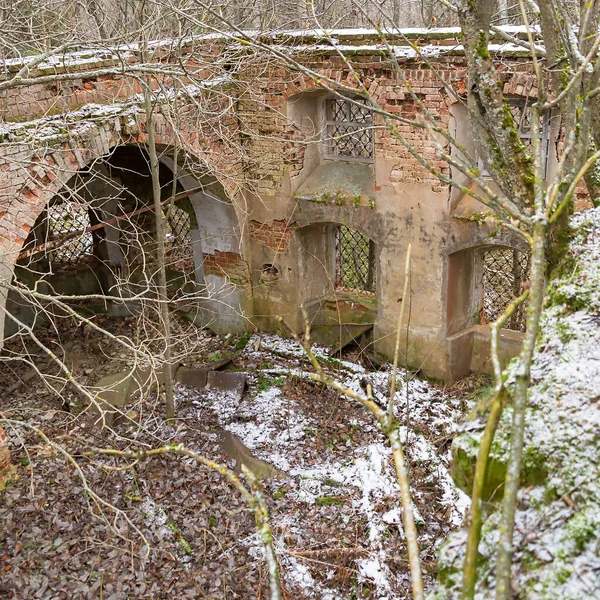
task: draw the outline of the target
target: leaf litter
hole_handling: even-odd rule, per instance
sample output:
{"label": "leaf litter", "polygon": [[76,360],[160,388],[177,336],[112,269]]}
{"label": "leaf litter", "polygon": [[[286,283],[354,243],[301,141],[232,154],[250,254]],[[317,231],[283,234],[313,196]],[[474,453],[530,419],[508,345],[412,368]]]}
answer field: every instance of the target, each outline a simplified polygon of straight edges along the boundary
{"label": "leaf litter", "polygon": [[[177,426],[167,428],[155,397],[140,399],[132,408],[138,418],[111,434],[91,428],[78,418],[76,405],[68,413],[40,381],[26,389],[19,387],[3,408],[4,417],[19,418],[41,427],[51,439],[65,433],[103,447],[155,447],[165,442],[178,443],[239,470],[239,464],[218,444],[219,432],[226,431],[236,437],[253,457],[274,466],[281,475],[263,481],[285,593],[301,599],[405,598],[411,588],[398,486],[388,443],[368,411],[355,402],[308,379],[309,365],[298,342],[267,334],[254,334],[244,349],[235,351],[235,367],[248,373],[248,387],[243,397],[216,390],[176,386]],[[268,579],[251,513],[235,490],[217,474],[198,466],[190,459],[165,456],[141,462],[121,472],[105,468],[125,464],[111,457],[84,458],[70,445],[90,489],[122,512],[94,503],[72,467],[27,430],[7,431],[9,438],[25,442],[31,463],[22,444],[10,447],[20,476],[1,496],[0,591],[8,598],[97,598],[101,591],[103,598],[268,598]],[[468,507],[468,498],[455,487],[449,474],[449,445],[465,410],[464,392],[452,393],[430,383],[409,377],[396,394],[395,408],[410,466],[426,586],[434,585],[437,549],[447,534],[460,525]],[[314,351],[328,371],[357,392],[370,383],[379,404],[386,406],[392,367],[371,373],[362,366],[357,351],[335,359],[324,346]],[[100,356],[94,361],[92,340],[84,340],[74,349],[87,357],[81,377],[87,385],[111,368]],[[193,366],[207,363],[206,356],[231,352],[224,340],[199,334]],[[76,393],[68,402],[77,405]]]}

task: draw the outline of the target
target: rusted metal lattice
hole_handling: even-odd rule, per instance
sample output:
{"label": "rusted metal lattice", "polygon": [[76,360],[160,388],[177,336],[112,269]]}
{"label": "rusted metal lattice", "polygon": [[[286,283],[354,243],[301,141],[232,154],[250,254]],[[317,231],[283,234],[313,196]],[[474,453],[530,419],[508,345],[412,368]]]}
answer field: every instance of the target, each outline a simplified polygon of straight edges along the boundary
{"label": "rusted metal lattice", "polygon": [[374,153],[373,132],[373,114],[366,100],[356,99],[361,105],[359,106],[347,100],[337,99],[326,99],[326,131],[325,154],[327,158],[341,158],[365,162],[372,162]]}
{"label": "rusted metal lattice", "polygon": [[[510,111],[514,120],[515,127],[518,132],[520,141],[524,145],[526,154],[532,154],[532,115],[531,106],[527,99],[519,98],[511,98],[509,101],[510,107]],[[540,130],[541,136],[542,165],[543,177],[546,177],[546,172],[549,144],[549,124],[550,114],[545,114],[542,121]],[[478,163],[483,176],[489,176],[488,172],[485,168],[480,158]]]}
{"label": "rusted metal lattice", "polygon": [[51,262],[61,264],[74,264],[82,258],[93,254],[93,237],[91,232],[84,231],[91,226],[88,208],[84,205],[72,202],[64,201],[54,203],[48,207],[47,212],[48,241],[58,239],[68,234],[79,231],[84,232],[67,241],[49,253]]}
{"label": "rusted metal lattice", "polygon": [[367,292],[371,293],[375,291],[375,274],[374,245],[366,236],[357,231],[342,225],[336,229],[336,287],[340,289]]}
{"label": "rusted metal lattice", "polygon": [[[524,146],[527,154],[532,154],[532,120],[533,116],[530,105],[526,100],[510,99],[510,108],[520,140]],[[549,116],[547,113],[542,121],[540,130],[541,136],[542,163],[543,175],[545,177],[549,140]]]}
{"label": "rusted metal lattice", "polygon": [[189,213],[178,206],[174,205],[168,208],[166,225],[167,233],[167,241],[166,248],[168,259],[168,267],[185,272],[192,271],[194,267],[190,217]]}
{"label": "rusted metal lattice", "polygon": [[[530,254],[507,248],[492,248],[484,252],[483,259],[483,305],[481,311],[481,315],[483,323],[491,323],[503,314],[511,301],[523,292],[522,283],[529,280],[530,264]],[[526,304],[522,304],[513,314],[504,327],[518,331],[525,331],[526,319]]]}

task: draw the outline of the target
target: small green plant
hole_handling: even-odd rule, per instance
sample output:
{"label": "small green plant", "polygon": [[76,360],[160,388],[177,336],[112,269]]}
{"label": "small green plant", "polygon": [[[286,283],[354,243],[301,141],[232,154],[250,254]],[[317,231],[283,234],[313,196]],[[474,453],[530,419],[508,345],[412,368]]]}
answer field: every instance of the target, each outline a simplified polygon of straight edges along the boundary
{"label": "small green plant", "polygon": [[140,495],[133,492],[128,492],[125,494],[125,498],[130,501],[141,502],[142,498]]}
{"label": "small green plant", "polygon": [[242,334],[235,345],[235,349],[238,350],[243,350],[246,346],[251,336],[252,335],[250,331],[247,331]]}
{"label": "small green plant", "polygon": [[209,353],[206,357],[208,361],[213,362],[217,362],[223,359],[224,357],[221,351],[216,351]]}
{"label": "small green plant", "polygon": [[326,444],[326,448],[332,451],[335,450],[338,444],[338,442],[337,438],[333,438]]}
{"label": "small green plant", "polygon": [[181,531],[174,521],[167,521],[167,525],[175,537],[176,540],[185,554],[190,555],[194,552],[193,551],[189,543],[185,539]]}
{"label": "small green plant", "polygon": [[324,497],[317,498],[316,501],[318,505],[323,506],[339,505],[343,503],[343,498],[336,496],[322,496]]}
{"label": "small green plant", "polygon": [[284,487],[280,487],[273,495],[273,498],[276,500],[283,498],[287,493],[288,490]]}
{"label": "small green plant", "polygon": [[258,378],[257,389],[253,392],[252,396],[255,397],[260,393],[264,393],[273,387],[281,387],[285,384],[286,380],[286,376],[270,377],[260,374]]}
{"label": "small green plant", "polygon": [[210,515],[208,519],[208,523],[209,527],[213,528],[216,526],[217,520],[215,516],[214,515]]}

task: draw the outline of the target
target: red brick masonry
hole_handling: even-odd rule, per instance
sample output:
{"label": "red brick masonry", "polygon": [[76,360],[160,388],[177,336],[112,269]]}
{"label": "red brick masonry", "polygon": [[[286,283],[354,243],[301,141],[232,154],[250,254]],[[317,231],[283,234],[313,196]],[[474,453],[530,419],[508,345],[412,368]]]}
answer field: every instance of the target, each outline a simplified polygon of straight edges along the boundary
{"label": "red brick masonry", "polygon": [[250,238],[254,241],[260,244],[268,247],[274,251],[280,253],[286,252],[288,248],[295,226],[294,224],[289,224],[283,220],[274,220],[272,226],[253,220],[250,223]]}

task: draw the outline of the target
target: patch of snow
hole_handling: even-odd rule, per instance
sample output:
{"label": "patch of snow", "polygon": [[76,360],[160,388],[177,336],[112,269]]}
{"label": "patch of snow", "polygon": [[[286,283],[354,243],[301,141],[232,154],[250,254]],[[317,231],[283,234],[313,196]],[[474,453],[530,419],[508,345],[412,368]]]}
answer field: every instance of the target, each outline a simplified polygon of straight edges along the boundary
{"label": "patch of snow", "polygon": [[157,536],[161,540],[173,537],[173,533],[167,524],[168,518],[164,510],[154,502],[155,501],[148,497],[142,502],[142,509],[145,515],[145,523]]}
{"label": "patch of snow", "polygon": [[368,558],[356,560],[359,568],[359,581],[368,581],[374,583],[377,587],[377,597],[381,600],[388,600],[391,587],[389,580],[390,574],[389,570],[381,560],[385,560],[385,554],[381,553],[377,554],[372,553]]}

